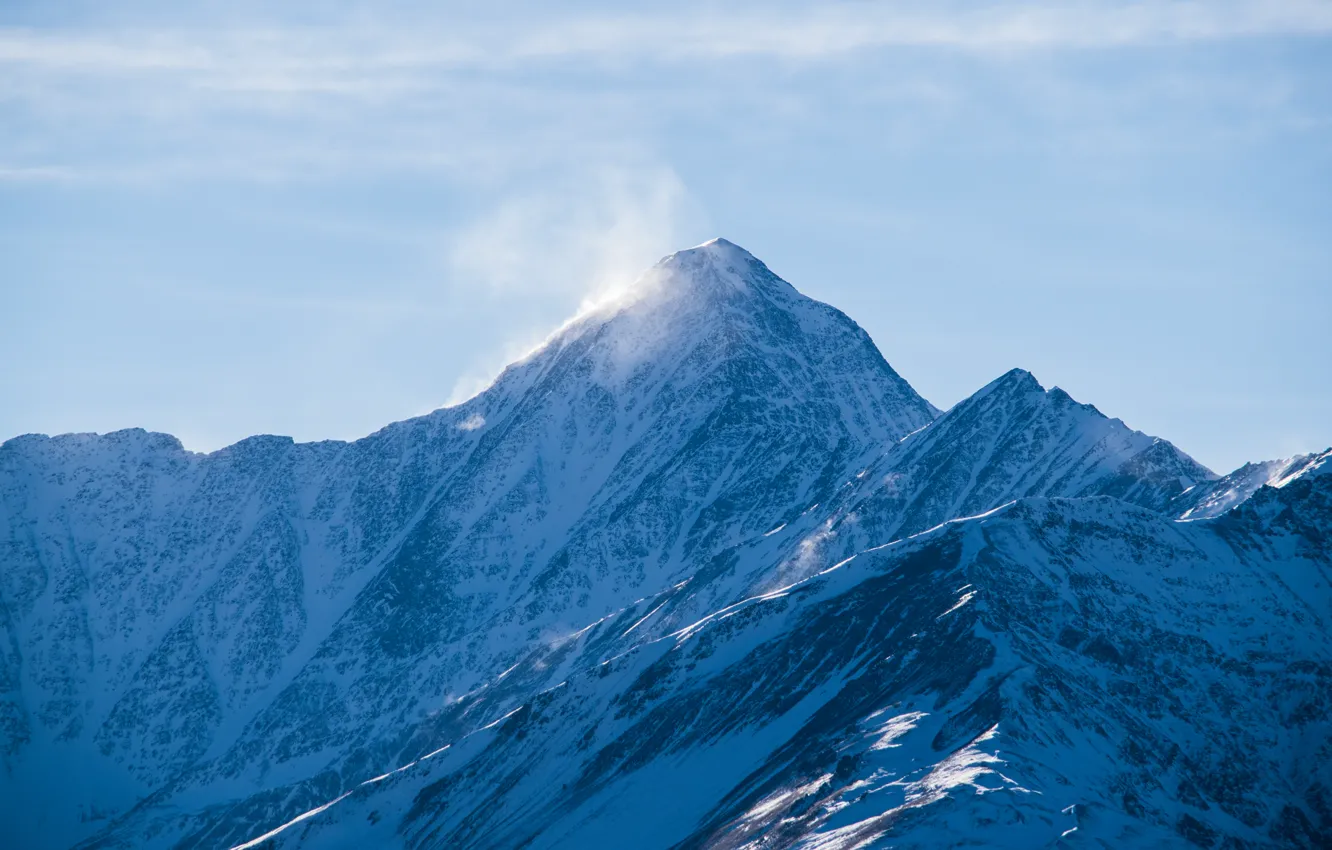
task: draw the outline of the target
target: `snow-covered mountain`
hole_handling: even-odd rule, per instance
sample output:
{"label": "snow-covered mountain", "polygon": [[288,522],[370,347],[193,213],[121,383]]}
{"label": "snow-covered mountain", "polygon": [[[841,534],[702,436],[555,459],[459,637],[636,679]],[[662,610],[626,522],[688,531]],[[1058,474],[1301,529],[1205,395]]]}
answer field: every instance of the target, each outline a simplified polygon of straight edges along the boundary
{"label": "snow-covered mountain", "polygon": [[941,828],[1019,847],[1079,839],[1162,844],[1229,838],[1264,847],[1332,836],[1328,737],[1329,593],[1327,454],[1245,468],[1221,479],[1166,442],[1141,434],[1015,369],[942,415],[890,368],[866,334],[841,312],[801,295],[741,248],[718,239],[662,260],[628,294],[577,317],[472,400],[344,444],[258,436],[206,456],[185,451],[173,437],[143,432],[15,438],[0,448],[0,814],[22,847],[234,847],[302,818],[270,840],[332,846],[742,846],[766,836],[767,846],[937,845]]}

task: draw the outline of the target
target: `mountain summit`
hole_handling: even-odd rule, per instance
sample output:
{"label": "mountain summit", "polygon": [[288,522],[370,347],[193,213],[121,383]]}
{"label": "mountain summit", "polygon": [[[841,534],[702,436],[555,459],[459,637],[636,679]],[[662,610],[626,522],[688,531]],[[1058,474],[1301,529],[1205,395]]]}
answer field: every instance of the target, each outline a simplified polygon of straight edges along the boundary
{"label": "mountain summit", "polygon": [[582,313],[474,398],[346,444],[257,436],[207,455],[186,452],[173,437],[145,432],[20,437],[0,445],[0,815],[20,847],[552,847],[936,846],[946,840],[1043,847],[1076,837],[1113,846],[1320,846],[1332,838],[1332,707],[1332,559],[1325,456],[1256,465],[1221,479],[1175,448],[1013,370],[943,414],[916,393],[848,316],[802,295],[742,248],[720,239],[663,258],[628,292]]}
{"label": "mountain summit", "polygon": [[625,403],[638,406],[658,391],[716,392],[735,398],[775,393],[796,403],[835,405],[840,411],[825,411],[848,427],[858,441],[892,441],[928,423],[939,413],[889,366],[866,333],[842,312],[804,296],[742,248],[720,238],[664,258],[624,292],[575,319],[522,362],[507,370],[495,384],[505,395],[528,382],[567,368],[622,396]]}

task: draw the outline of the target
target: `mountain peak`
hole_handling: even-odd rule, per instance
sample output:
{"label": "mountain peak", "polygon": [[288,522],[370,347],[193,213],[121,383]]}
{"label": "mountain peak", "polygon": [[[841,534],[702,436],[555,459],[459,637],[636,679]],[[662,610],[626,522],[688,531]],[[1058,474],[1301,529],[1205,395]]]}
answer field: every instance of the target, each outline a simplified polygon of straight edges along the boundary
{"label": "mountain peak", "polygon": [[768,295],[783,300],[800,297],[795,289],[776,275],[760,260],[747,250],[720,236],[699,245],[679,251],[665,257],[643,275],[630,292],[641,297],[670,296],[688,293],[694,296],[732,301],[738,296]]}
{"label": "mountain peak", "polygon": [[742,253],[747,256],[752,257],[753,255],[745,249],[730,241],[719,236],[684,251],[689,251],[706,250],[714,252],[737,251]]}
{"label": "mountain peak", "polygon": [[956,407],[973,406],[983,403],[987,405],[1006,403],[1026,405],[1037,404],[1058,409],[1076,408],[1097,419],[1110,419],[1092,404],[1079,402],[1058,386],[1047,388],[1029,371],[1019,368],[1013,368],[994,380],[960,403]]}
{"label": "mountain peak", "polygon": [[1046,390],[1029,371],[1014,368],[963,401],[920,431],[912,434],[885,456],[875,478],[888,483],[857,510],[862,526],[874,532],[880,541],[899,533],[914,533],[954,517],[978,515],[1013,499],[1034,496],[1080,497],[1106,495],[1158,511],[1190,487],[1217,476],[1168,442],[1139,432],[1054,388]]}
{"label": "mountain peak", "polygon": [[[543,346],[505,371],[493,386],[489,404],[540,382],[544,389],[557,371],[617,394],[623,403],[660,391],[705,386],[719,397],[750,393],[844,411],[858,446],[893,441],[931,421],[939,413],[889,366],[865,331],[837,309],[805,296],[744,249],[721,237],[663,258],[622,294],[587,310],[549,338]],[[583,390],[570,388],[563,391],[577,396]]]}
{"label": "mountain peak", "polygon": [[791,302],[805,299],[794,288],[777,276],[750,252],[721,237],[717,237],[704,243],[669,254],[625,285],[604,290],[584,303],[581,312],[553,334],[548,343],[572,333],[577,334],[626,314],[693,313],[701,310],[707,317],[722,315],[715,307],[728,304],[744,313],[759,308],[761,301]]}
{"label": "mountain peak", "polygon": [[984,398],[996,393],[1006,395],[1010,394],[1034,392],[1045,393],[1045,389],[1030,371],[1020,368],[1013,368],[983,387],[967,400]]}
{"label": "mountain peak", "polygon": [[743,260],[757,262],[757,259],[751,252],[723,237],[714,237],[714,238],[695,246],[675,252],[667,258],[685,255],[704,256],[715,259],[733,259],[738,258]]}

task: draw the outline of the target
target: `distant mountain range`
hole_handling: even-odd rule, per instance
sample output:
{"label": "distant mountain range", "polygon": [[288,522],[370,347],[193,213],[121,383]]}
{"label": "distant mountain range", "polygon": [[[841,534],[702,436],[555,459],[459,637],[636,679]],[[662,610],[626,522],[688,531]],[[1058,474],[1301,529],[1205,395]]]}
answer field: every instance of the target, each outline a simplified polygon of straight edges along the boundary
{"label": "distant mountain range", "polygon": [[205,456],[148,431],[17,437],[0,449],[0,817],[17,848],[311,847],[502,848],[1330,847],[1332,834],[1332,452],[1247,465],[1221,478],[1178,450],[1014,369],[944,413],[917,394],[847,315],[803,296],[739,246],[719,239],[665,258],[626,296],[580,315],[473,399],[347,443],[257,436]]}

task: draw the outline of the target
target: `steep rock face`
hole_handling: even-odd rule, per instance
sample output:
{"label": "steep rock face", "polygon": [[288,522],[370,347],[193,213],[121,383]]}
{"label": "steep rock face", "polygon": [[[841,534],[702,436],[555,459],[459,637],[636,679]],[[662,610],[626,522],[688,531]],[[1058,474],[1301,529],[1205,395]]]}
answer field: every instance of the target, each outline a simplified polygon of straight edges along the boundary
{"label": "steep rock face", "polygon": [[269,836],[273,846],[334,847],[823,847],[1054,846],[1062,840],[1097,846],[1321,847],[1332,838],[1332,704],[1332,561],[1320,531],[1332,521],[1332,492],[1324,475],[1281,490],[1266,488],[1246,507],[1217,520],[1182,524],[1113,499],[1026,499],[988,516],[962,521],[857,557],[815,577],[732,607],[680,631],[570,675],[533,699],[489,716],[430,756],[357,788],[327,810]]}

